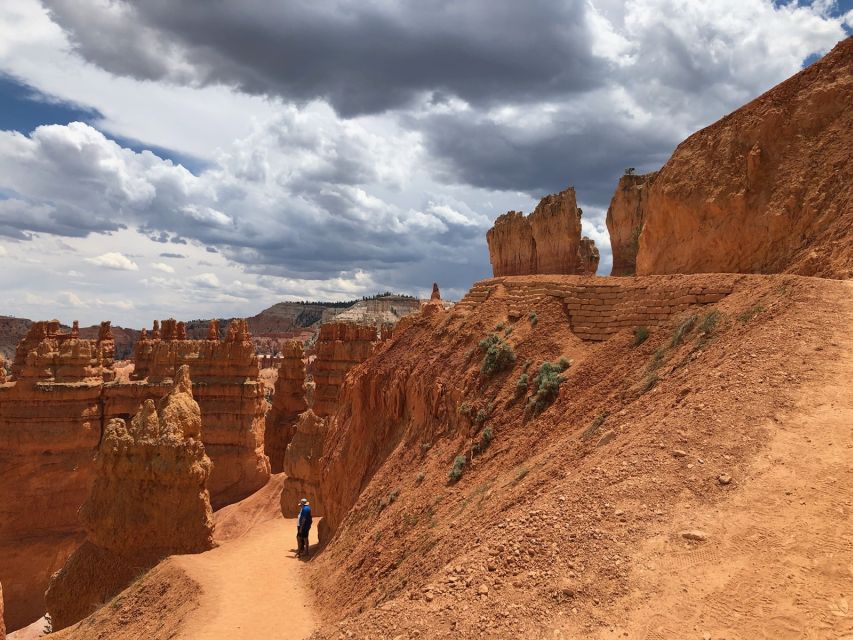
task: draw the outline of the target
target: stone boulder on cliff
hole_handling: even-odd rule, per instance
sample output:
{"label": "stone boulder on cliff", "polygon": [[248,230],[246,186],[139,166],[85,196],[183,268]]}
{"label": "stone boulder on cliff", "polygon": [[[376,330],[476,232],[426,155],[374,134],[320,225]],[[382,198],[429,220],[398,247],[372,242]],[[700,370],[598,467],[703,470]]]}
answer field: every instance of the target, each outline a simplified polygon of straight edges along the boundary
{"label": "stone boulder on cliff", "polygon": [[96,475],[91,491],[79,512],[86,531],[86,540],[52,578],[46,596],[47,607],[55,629],[61,629],[82,619],[122,590],[136,577],[170,554],[201,552],[213,546],[213,521],[207,485],[212,466],[201,440],[201,411],[193,397],[188,365],[178,369],[172,391],[157,404],[148,399],[129,423],[120,419],[112,419],[106,427],[96,460]]}
{"label": "stone boulder on cliff", "polygon": [[586,256],[581,255],[581,209],[577,207],[575,189],[570,187],[564,191],[544,197],[530,215],[526,217],[521,212],[511,211],[498,217],[494,225],[486,234],[494,277],[504,276],[541,274],[584,274],[590,265],[591,252],[589,246],[584,249]]}
{"label": "stone boulder on cliff", "polygon": [[717,272],[771,273],[784,272],[843,278],[853,277],[853,107],[853,37],[848,37],[822,58],[768,92],[682,142],[654,180],[645,205],[637,259],[637,274]]}

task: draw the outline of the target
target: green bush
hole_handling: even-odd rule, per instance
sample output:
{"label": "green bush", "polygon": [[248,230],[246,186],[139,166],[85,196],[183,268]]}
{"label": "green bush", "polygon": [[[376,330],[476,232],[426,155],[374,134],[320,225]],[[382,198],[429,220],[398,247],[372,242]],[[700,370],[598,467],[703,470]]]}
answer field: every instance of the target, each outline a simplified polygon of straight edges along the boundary
{"label": "green bush", "polygon": [[448,478],[449,482],[454,483],[460,479],[463,474],[467,460],[464,455],[459,455],[454,460],[452,467],[448,474]]}
{"label": "green bush", "polygon": [[529,319],[530,323],[534,326],[538,323],[538,318],[536,313],[532,311],[529,315]]}
{"label": "green bush", "polygon": [[540,365],[539,369],[533,380],[533,385],[536,391],[527,404],[534,414],[538,414],[543,410],[557,397],[560,384],[564,381],[564,377],[560,374],[565,370],[560,363],[552,363],[547,361]]}
{"label": "green bush", "polygon": [[418,484],[422,483],[425,478],[425,473],[423,472],[418,472],[416,476],[416,483]]}
{"label": "green bush", "polygon": [[513,330],[513,327],[507,327],[504,331],[504,336],[507,337],[512,334]]}
{"label": "green bush", "polygon": [[464,415],[470,417],[473,411],[473,409],[470,403],[464,400],[458,407],[457,411],[460,415]]}
{"label": "green bush", "polygon": [[400,493],[400,489],[394,489],[384,498],[379,501],[379,505],[380,511],[383,510],[395,502]]}
{"label": "green bush", "polygon": [[515,355],[512,346],[497,336],[492,334],[480,341],[479,346],[484,353],[484,357],[481,366],[481,372],[484,376],[489,377],[512,366],[515,361]]}
{"label": "green bush", "polygon": [[638,346],[644,342],[648,339],[650,333],[648,327],[642,325],[634,328],[633,334],[634,334],[633,346]]}
{"label": "green bush", "polygon": [[739,321],[743,324],[745,324],[756,317],[756,316],[764,311],[764,306],[757,304],[738,315]]}
{"label": "green bush", "polygon": [[522,373],[518,379],[516,383],[516,395],[520,396],[526,393],[528,388],[529,381],[527,373]]}
{"label": "green bush", "polygon": [[582,434],[582,439],[588,439],[595,435],[603,424],[608,416],[606,412],[600,414],[595,418],[591,424]]}
{"label": "green bush", "polygon": [[495,331],[500,331],[504,330],[505,327],[505,323],[503,322],[499,322],[495,327]]}
{"label": "green bush", "polygon": [[720,318],[720,312],[717,310],[713,310],[704,316],[699,328],[700,333],[706,336],[712,334]]}
{"label": "green bush", "polygon": [[571,361],[563,355],[558,361],[558,365],[561,372],[567,370],[571,365]]}
{"label": "green bush", "polygon": [[494,438],[493,430],[489,426],[482,432],[481,436],[480,441],[474,445],[473,449],[476,454],[480,454],[488,448],[492,442]]}

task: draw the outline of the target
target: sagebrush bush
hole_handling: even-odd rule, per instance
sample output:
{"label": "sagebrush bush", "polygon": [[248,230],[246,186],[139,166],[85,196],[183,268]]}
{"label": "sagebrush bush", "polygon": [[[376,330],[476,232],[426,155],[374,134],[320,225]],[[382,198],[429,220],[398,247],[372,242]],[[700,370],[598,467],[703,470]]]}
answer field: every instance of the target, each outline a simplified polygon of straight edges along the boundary
{"label": "sagebrush bush", "polygon": [[720,318],[720,312],[717,310],[713,310],[704,316],[699,328],[700,333],[707,337],[712,334]]}
{"label": "sagebrush bush", "polygon": [[463,474],[467,460],[464,455],[459,455],[454,460],[452,467],[448,474],[448,478],[449,482],[453,483],[459,480]]}
{"label": "sagebrush bush", "polygon": [[698,318],[696,315],[692,315],[680,322],[674,331],[670,345],[672,347],[678,346],[686,335],[692,330]]}
{"label": "sagebrush bush", "polygon": [[557,397],[560,384],[564,381],[564,377],[560,375],[570,364],[565,358],[565,363],[561,362],[556,363],[546,362],[541,364],[533,380],[533,384],[535,392],[528,402],[528,406],[536,415],[546,408]]}
{"label": "sagebrush bush", "polygon": [[516,395],[519,396],[525,394],[527,391],[529,382],[528,373],[522,373],[518,379],[516,383]]}
{"label": "sagebrush bush", "polygon": [[529,319],[530,323],[534,326],[538,323],[538,317],[536,313],[532,311],[529,315]]}
{"label": "sagebrush bush", "polygon": [[512,366],[515,361],[515,355],[511,345],[506,342],[496,335],[492,334],[480,341],[479,346],[484,353],[484,357],[481,366],[481,372],[484,376],[489,377]]}

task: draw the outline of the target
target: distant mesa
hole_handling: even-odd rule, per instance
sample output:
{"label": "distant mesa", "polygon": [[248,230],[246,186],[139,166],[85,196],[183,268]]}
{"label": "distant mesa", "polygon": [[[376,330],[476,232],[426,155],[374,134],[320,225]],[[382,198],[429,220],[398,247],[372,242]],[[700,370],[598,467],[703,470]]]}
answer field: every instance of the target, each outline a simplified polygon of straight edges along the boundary
{"label": "distant mesa", "polygon": [[582,210],[577,207],[575,189],[570,187],[562,192],[544,197],[530,215],[526,217],[520,212],[511,211],[498,217],[494,225],[486,235],[494,277],[541,274],[567,274],[594,275],[598,267],[599,253],[592,239],[581,237],[581,222]]}

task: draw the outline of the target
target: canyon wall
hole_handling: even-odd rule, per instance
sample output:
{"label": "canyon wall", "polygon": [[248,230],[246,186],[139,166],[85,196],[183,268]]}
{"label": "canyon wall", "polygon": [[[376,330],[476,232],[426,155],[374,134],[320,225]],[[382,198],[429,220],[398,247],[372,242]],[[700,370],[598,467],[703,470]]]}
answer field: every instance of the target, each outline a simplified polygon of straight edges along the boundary
{"label": "canyon wall", "polygon": [[301,341],[289,341],[282,346],[282,353],[271,407],[267,413],[264,442],[265,452],[269,459],[272,474],[283,471],[284,457],[288,445],[296,432],[296,424],[299,414],[305,411],[308,407],[305,397],[305,382],[306,376],[303,345]]}
{"label": "canyon wall", "polygon": [[11,368],[13,378],[0,385],[0,485],[6,488],[0,492],[0,580],[5,585],[6,621],[12,631],[44,614],[43,594],[52,573],[58,569],[83,538],[77,512],[88,492],[94,471],[93,458],[101,436],[101,393],[104,383],[113,379],[113,345],[109,322],[102,325],[97,339],[79,339],[76,327],[69,333],[61,333],[58,322],[34,322],[18,347]]}
{"label": "canyon wall", "polygon": [[213,519],[207,486],[212,464],[201,441],[202,415],[193,395],[189,366],[183,364],[175,373],[171,392],[156,404],[147,399],[132,420],[112,419],[106,427],[95,463],[95,477],[91,491],[80,510],[80,517],[86,532],[86,540],[52,578],[45,598],[55,631],[82,619],[122,590],[134,579],[167,555],[199,552],[213,547]]}
{"label": "canyon wall", "polygon": [[[544,197],[530,215],[526,217],[520,212],[511,211],[498,217],[494,225],[487,233],[487,241],[494,276],[542,274],[569,274],[586,273],[592,263],[594,243],[587,238],[585,246],[581,249],[581,209],[577,207],[575,189],[571,187],[562,192]],[[595,250],[595,265],[597,269],[597,250]]]}
{"label": "canyon wall", "polygon": [[716,272],[770,273],[783,271],[834,278],[853,278],[853,165],[850,161],[853,133],[853,37],[846,38],[827,55],[748,104],[682,142],[654,180],[648,194],[637,258],[637,274]]}
{"label": "canyon wall", "polygon": [[0,640],[5,640],[6,636],[6,629],[4,621],[4,608],[3,595],[2,584],[0,584]]}
{"label": "canyon wall", "polygon": [[345,323],[333,322],[321,326],[316,348],[317,357],[313,367],[313,374],[316,385],[311,408],[299,416],[295,431],[284,455],[283,467],[287,477],[283,486],[281,499],[282,511],[285,515],[293,512],[298,501],[303,497],[311,501],[314,515],[321,516],[324,512],[324,502],[321,497],[319,460],[323,449],[327,427],[327,419],[338,407],[339,392],[349,371],[371,355],[379,341],[376,327]]}
{"label": "canyon wall", "polygon": [[658,172],[654,172],[643,175],[626,174],[621,177],[608,209],[606,219],[607,226],[610,237],[613,260],[611,275],[616,276],[634,275],[636,271],[636,261],[639,248],[639,239],[648,205],[648,194]]}
{"label": "canyon wall", "polygon": [[209,485],[212,505],[216,508],[241,500],[264,485],[270,474],[269,462],[263,451],[266,404],[263,385],[259,379],[258,361],[245,321],[235,320],[230,323],[224,340],[220,340],[216,320],[210,324],[207,340],[187,340],[183,323],[165,319],[161,324],[156,322],[151,334],[144,332],[135,349],[133,357],[134,371],[129,384],[109,386],[105,389],[105,418],[126,417],[145,399],[158,399],[164,395],[181,365],[188,365],[195,386],[194,395],[201,408],[204,425],[204,444],[214,466]]}

